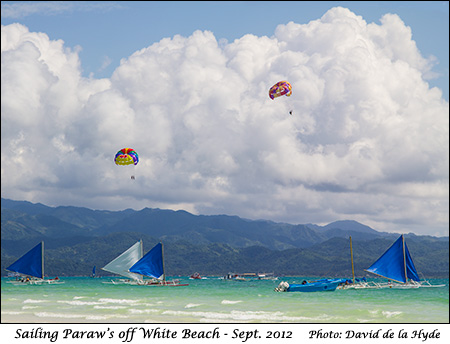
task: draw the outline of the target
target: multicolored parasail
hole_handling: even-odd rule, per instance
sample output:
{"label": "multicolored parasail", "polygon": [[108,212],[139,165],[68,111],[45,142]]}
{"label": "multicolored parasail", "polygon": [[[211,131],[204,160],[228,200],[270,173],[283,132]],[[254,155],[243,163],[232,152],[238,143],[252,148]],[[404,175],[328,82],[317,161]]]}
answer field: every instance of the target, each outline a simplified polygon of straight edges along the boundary
{"label": "multicolored parasail", "polygon": [[284,95],[289,96],[292,94],[292,89],[291,84],[287,81],[280,81],[271,87],[269,91],[269,96],[273,101],[273,99]]}
{"label": "multicolored parasail", "polygon": [[137,153],[134,149],[130,148],[124,148],[120,150],[119,150],[115,156],[114,160],[116,165],[135,165],[139,162],[139,158]]}

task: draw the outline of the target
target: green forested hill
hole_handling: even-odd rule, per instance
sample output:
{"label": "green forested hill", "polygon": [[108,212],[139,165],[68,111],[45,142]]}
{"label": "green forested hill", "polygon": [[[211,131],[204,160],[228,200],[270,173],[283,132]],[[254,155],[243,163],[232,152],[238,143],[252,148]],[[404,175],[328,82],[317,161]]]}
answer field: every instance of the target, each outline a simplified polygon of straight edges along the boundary
{"label": "green forested hill", "polygon": [[[167,273],[171,275],[188,275],[197,271],[204,275],[223,275],[229,272],[273,272],[279,275],[329,276],[351,276],[351,264],[349,246],[349,240],[335,238],[306,249],[292,249],[277,251],[260,246],[254,246],[243,248],[234,248],[226,244],[196,245],[185,241],[165,242],[165,263]],[[143,239],[145,253],[159,241],[155,238],[139,233],[115,233],[104,237],[92,238],[88,241],[72,245],[68,243],[64,246],[55,247],[54,243],[50,244],[45,240],[46,254],[46,271],[49,276],[70,276],[89,275],[95,264],[98,275],[108,275],[99,269],[127,249],[139,239]],[[448,242],[414,239],[409,238],[408,245],[418,271],[427,277],[448,277]],[[386,239],[365,241],[353,241],[355,272],[357,276],[369,275],[363,270],[376,260],[392,242]],[[7,254],[2,249],[2,271],[17,258],[16,253],[23,254],[27,250],[24,248]],[[29,249],[36,243],[30,244]]]}
{"label": "green forested hill", "polygon": [[[281,224],[268,221],[252,221],[233,216],[196,216],[188,213],[157,209],[129,210],[118,212],[98,211],[74,207],[47,207],[41,204],[11,201],[2,199],[1,236],[1,261],[2,275],[6,274],[5,268],[43,239],[45,246],[45,270],[49,276],[69,276],[90,275],[93,266],[97,266],[97,275],[107,274],[99,269],[139,240],[143,240],[145,253],[159,241],[165,243],[165,262],[167,275],[188,275],[197,271],[203,275],[223,275],[229,272],[273,272],[279,275],[326,276],[351,276],[350,250],[348,237],[352,235],[355,272],[358,277],[368,275],[363,271],[392,244],[399,234],[381,233],[354,221],[339,221],[326,226]],[[449,267],[449,237],[441,238],[411,235],[406,235],[409,248],[418,271],[427,277],[448,277]]]}

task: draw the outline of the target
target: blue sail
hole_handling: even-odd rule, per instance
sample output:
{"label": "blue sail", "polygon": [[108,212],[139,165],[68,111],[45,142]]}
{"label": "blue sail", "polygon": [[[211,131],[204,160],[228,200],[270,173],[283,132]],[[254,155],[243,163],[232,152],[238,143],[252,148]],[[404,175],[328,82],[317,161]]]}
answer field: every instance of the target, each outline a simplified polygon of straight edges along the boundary
{"label": "blue sail", "polygon": [[405,241],[404,245],[405,249],[405,255],[407,272],[407,276],[408,278],[417,282],[420,282],[420,278],[419,277],[416,269],[411,256],[409,252],[408,248]]}
{"label": "blue sail", "polygon": [[5,269],[16,272],[22,274],[32,276],[39,278],[44,278],[43,273],[43,243],[41,242],[12,264]]}
{"label": "blue sail", "polygon": [[163,259],[162,249],[162,245],[163,244],[159,243],[154,247],[145,255],[130,268],[129,267],[129,271],[135,273],[156,278],[160,277],[164,274]]}
{"label": "blue sail", "polygon": [[92,277],[95,277],[96,273],[96,266],[93,266],[92,275]]}
{"label": "blue sail", "polygon": [[[416,270],[408,249],[402,235],[392,245],[381,257],[366,270],[367,271],[386,278],[403,283],[406,283],[408,278],[418,282],[420,281]],[[406,265],[406,277],[405,274],[405,263]],[[405,252],[402,250],[404,245]]]}

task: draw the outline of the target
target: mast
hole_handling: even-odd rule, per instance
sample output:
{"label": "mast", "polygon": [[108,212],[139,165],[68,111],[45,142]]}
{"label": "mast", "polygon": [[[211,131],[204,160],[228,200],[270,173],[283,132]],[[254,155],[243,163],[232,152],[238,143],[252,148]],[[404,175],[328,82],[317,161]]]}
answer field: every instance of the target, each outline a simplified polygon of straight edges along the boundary
{"label": "mast", "polygon": [[162,256],[163,270],[163,281],[165,285],[166,280],[165,271],[164,255],[164,247],[161,241]]}
{"label": "mast", "polygon": [[353,283],[355,283],[354,265],[353,259],[352,242],[352,238],[350,235],[349,239],[350,237],[350,245],[351,257],[352,271],[352,275]]}
{"label": "mast", "polygon": [[44,241],[41,241],[41,254],[42,260],[41,258],[42,267],[41,265],[42,269],[42,277],[40,278],[44,279]]}
{"label": "mast", "polygon": [[405,279],[406,283],[408,282],[407,269],[406,262],[405,245],[404,235],[402,233],[402,241],[403,257],[404,269],[405,275]]}

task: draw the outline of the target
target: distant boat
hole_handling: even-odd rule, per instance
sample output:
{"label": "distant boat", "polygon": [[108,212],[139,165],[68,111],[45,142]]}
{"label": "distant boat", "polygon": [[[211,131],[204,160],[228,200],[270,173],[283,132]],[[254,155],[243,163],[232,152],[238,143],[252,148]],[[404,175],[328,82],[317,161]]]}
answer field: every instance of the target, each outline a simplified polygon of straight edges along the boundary
{"label": "distant boat", "polygon": [[219,278],[224,280],[243,281],[247,281],[266,280],[277,280],[278,278],[274,276],[274,273],[252,273],[254,272],[248,273],[235,273],[229,272],[228,274],[223,276]]}
{"label": "distant boat", "polygon": [[166,278],[164,262],[164,252],[162,243],[159,243],[154,247],[138,261],[132,266],[129,269],[130,272],[138,275],[150,277],[150,280],[139,280],[137,284],[143,285],[154,286],[186,286],[189,284],[180,284],[179,280],[175,280],[167,281]]}
{"label": "distant boat", "polygon": [[43,241],[30,250],[8,267],[7,266],[6,270],[16,273],[16,280],[8,281],[9,283],[18,284],[60,284],[65,283],[60,281],[58,277],[56,277],[53,279],[44,279],[44,243]]}
{"label": "distant boat", "polygon": [[279,284],[275,289],[275,291],[280,292],[310,292],[331,291],[335,291],[339,284],[344,283],[347,279],[321,279],[314,281],[304,281],[300,284],[290,284],[284,281]]}
{"label": "distant boat", "polygon": [[142,240],[138,241],[128,249],[102,268],[102,270],[116,274],[125,277],[126,279],[115,280],[111,280],[111,282],[104,282],[102,283],[119,284],[129,284],[133,282],[137,283],[142,282],[143,278],[142,275],[134,273],[129,271],[129,267],[130,268],[143,257],[143,247]]}
{"label": "distant boat", "polygon": [[94,278],[96,277],[96,266],[93,266],[92,275],[91,277]]}
{"label": "distant boat", "polygon": [[389,280],[389,283],[377,283],[377,288],[387,288],[406,289],[424,287],[443,287],[446,285],[433,285],[427,281],[421,281],[419,277],[416,269],[410,254],[403,235],[401,235],[382,256],[369,267],[366,271]]}
{"label": "distant boat", "polygon": [[193,279],[206,279],[205,277],[201,277],[201,275],[197,272],[194,273],[188,278]]}
{"label": "distant boat", "polygon": [[220,278],[224,280],[242,281],[249,281],[249,279],[247,278],[245,278],[249,276],[249,273],[240,274],[236,273],[228,273],[228,274]]}
{"label": "distant boat", "polygon": [[278,277],[275,276],[274,273],[258,273],[257,275],[257,279],[260,280],[278,280]]}

